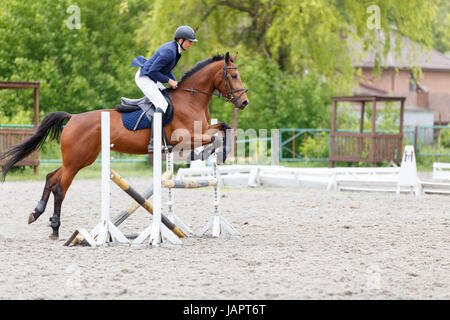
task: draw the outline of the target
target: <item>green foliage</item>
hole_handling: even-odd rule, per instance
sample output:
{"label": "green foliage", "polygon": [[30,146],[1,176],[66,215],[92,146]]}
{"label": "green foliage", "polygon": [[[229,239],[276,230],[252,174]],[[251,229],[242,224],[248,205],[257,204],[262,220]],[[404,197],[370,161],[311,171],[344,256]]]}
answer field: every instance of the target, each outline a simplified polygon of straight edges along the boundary
{"label": "green foliage", "polygon": [[329,154],[329,142],[328,133],[323,132],[319,132],[313,136],[308,136],[304,141],[300,148],[300,151],[304,158],[309,159],[324,159],[328,158]]}
{"label": "green foliage", "polygon": [[357,108],[352,106],[347,102],[338,102],[337,106],[336,125],[336,130],[359,130],[360,126],[360,114],[359,107]]}
{"label": "green foliage", "polygon": [[[250,104],[244,111],[238,110],[238,127],[245,130],[249,128],[260,129],[265,128],[269,129],[283,127],[287,128],[323,127],[328,127],[330,118],[330,111],[329,106],[331,102],[332,91],[329,85],[323,81],[318,74],[293,75],[281,70],[275,61],[261,56],[251,57],[243,56],[239,58],[238,63],[244,86],[249,89],[248,96]],[[213,99],[210,107],[212,116],[231,123],[232,105],[222,100]]]}
{"label": "green foliage", "polygon": [[450,2],[445,0],[440,0],[439,5],[437,12],[437,16],[432,25],[433,31],[433,36],[434,48],[439,51],[447,54],[450,54]]}
{"label": "green foliage", "polygon": [[[362,43],[363,51],[376,53],[377,59],[389,51],[389,40],[381,46],[375,31],[368,28],[367,23],[370,16],[366,9],[375,3],[380,9],[381,31],[404,35],[429,48],[433,42],[446,44],[446,23],[435,20],[438,1],[340,0],[308,0],[300,1],[278,0],[117,0],[106,1],[79,0],[75,3],[69,0],[44,0],[36,1],[0,0],[0,74],[3,81],[40,81],[40,118],[51,111],[62,110],[73,113],[112,107],[119,101],[120,96],[139,97],[143,95],[134,83],[135,68],[130,67],[132,59],[139,55],[149,56],[162,44],[173,39],[175,28],[184,24],[195,27],[199,41],[182,58],[174,72],[177,79],[197,62],[218,53],[239,52],[238,66],[251,103],[244,111],[239,111],[239,128],[246,128],[329,127],[331,96],[336,95],[351,94],[354,83],[354,71],[350,52],[345,38]],[[24,94],[11,90],[0,90],[0,123],[31,123],[32,92]],[[211,106],[212,116],[231,123],[232,106],[214,98]],[[81,29],[69,29],[65,23],[71,14],[66,11],[74,3],[81,9]],[[439,8],[448,13],[448,5],[441,1]]]}
{"label": "green foliage", "polygon": [[[113,107],[122,95],[140,95],[133,81],[134,70],[130,67],[132,60],[140,50],[133,38],[133,33],[139,24],[140,7],[136,1],[128,1],[127,10],[123,9],[122,0],[104,1],[79,0],[81,28],[69,29],[65,21],[72,15],[66,11],[73,2],[68,0],[42,0],[33,2],[10,0],[2,0],[0,15],[0,73],[4,81],[41,81],[40,102],[41,116],[51,111],[62,110],[73,113],[78,113],[96,109]],[[2,116],[12,117],[20,110],[32,109],[32,100],[19,98],[9,90],[1,90],[0,96]]]}
{"label": "green foliage", "polygon": [[16,112],[11,116],[7,116],[5,113],[6,108],[1,108],[0,111],[0,124],[17,124],[22,125],[29,124],[33,122],[33,108],[27,108],[23,107],[25,108],[17,108]]}
{"label": "green foliage", "polygon": [[450,149],[450,127],[447,129],[445,129],[441,130],[441,143],[444,148],[446,148]]}
{"label": "green foliage", "polygon": [[[400,103],[387,102],[385,103],[378,103],[376,113],[376,131],[386,133],[399,133],[400,107]],[[337,129],[347,131],[360,131],[361,111],[361,107],[360,103],[352,104],[345,102],[339,102],[337,110]],[[369,133],[372,129],[372,103],[365,103],[364,122],[364,126],[363,130]]]}
{"label": "green foliage", "polygon": [[[294,73],[314,72],[320,74],[339,91],[349,90],[353,80],[353,69],[347,44],[342,37],[347,37],[355,41],[361,41],[366,51],[378,50],[380,39],[376,39],[376,32],[367,28],[367,21],[370,16],[366,9],[375,3],[380,9],[380,28],[384,31],[396,30],[400,33],[425,46],[431,47],[431,23],[435,17],[436,1],[391,1],[387,0],[369,1],[342,0],[338,1],[322,0],[293,1],[287,0],[201,0],[155,0],[144,23],[138,33],[139,39],[147,44],[150,52],[154,51],[161,42],[171,38],[176,26],[180,24],[189,24],[198,30],[198,39],[197,50],[207,55],[228,50],[235,50],[251,56],[262,55],[275,60],[282,70]],[[388,40],[378,54],[385,55],[389,49],[390,44]],[[191,64],[189,60],[199,53],[189,53],[190,59],[185,60]]]}
{"label": "green foliage", "polygon": [[384,102],[384,107],[377,111],[377,123],[376,130],[381,132],[388,133],[399,133],[400,111],[400,103]]}

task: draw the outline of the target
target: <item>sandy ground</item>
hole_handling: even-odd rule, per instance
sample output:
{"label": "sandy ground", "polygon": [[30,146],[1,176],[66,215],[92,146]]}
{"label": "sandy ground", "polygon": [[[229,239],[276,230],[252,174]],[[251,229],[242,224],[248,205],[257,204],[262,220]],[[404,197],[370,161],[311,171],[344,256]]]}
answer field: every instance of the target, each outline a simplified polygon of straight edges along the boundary
{"label": "sandy ground", "polygon": [[[28,216],[40,198],[44,182],[6,182],[0,186],[0,299],[355,299],[450,299],[450,197],[435,195],[420,196],[364,193],[339,193],[316,190],[225,188],[221,190],[222,214],[243,236],[212,238],[209,233],[207,237],[183,239],[183,246],[166,245],[159,247],[63,247],[64,241],[79,227],[90,229],[96,225],[100,216],[100,180],[75,180],[63,204],[62,223],[59,242],[49,240],[48,220],[53,210],[53,201],[51,197],[46,212],[33,225],[27,225]],[[196,190],[175,190],[176,212],[196,232],[207,222],[212,213],[212,189]],[[151,221],[146,211],[140,209],[120,227],[124,233],[142,231]],[[116,186],[112,185],[111,215],[114,216],[130,204],[130,199]],[[150,182],[144,179],[129,179],[136,189],[143,191]]]}

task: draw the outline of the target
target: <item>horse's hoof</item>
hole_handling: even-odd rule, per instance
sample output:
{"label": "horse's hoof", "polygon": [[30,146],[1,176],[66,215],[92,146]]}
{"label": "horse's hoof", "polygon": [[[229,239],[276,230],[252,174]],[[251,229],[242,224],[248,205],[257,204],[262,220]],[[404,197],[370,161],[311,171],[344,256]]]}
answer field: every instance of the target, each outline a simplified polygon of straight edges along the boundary
{"label": "horse's hoof", "polygon": [[57,240],[60,238],[57,236],[51,235],[48,237],[52,240]]}
{"label": "horse's hoof", "polygon": [[32,213],[29,215],[28,224],[30,224],[36,221],[36,219],[34,217],[33,213]]}

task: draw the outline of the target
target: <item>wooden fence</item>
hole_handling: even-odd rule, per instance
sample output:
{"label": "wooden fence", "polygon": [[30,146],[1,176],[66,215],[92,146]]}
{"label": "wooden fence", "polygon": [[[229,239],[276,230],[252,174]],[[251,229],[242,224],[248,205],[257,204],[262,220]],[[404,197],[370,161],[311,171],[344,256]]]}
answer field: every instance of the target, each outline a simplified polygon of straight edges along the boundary
{"label": "wooden fence", "polygon": [[[20,128],[21,129],[13,128],[0,128],[0,153],[3,154],[15,145],[23,143],[27,138],[34,134],[34,129],[30,129]],[[35,151],[28,156],[22,160],[15,164],[15,166],[31,166],[34,168],[34,172],[37,173],[39,164],[38,151]],[[0,160],[0,166],[6,165],[6,160]]]}

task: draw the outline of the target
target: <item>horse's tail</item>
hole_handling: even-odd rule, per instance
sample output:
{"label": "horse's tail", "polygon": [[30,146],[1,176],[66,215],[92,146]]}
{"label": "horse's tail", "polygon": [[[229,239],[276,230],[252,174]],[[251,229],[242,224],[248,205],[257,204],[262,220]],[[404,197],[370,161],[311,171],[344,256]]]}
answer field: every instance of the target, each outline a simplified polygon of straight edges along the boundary
{"label": "horse's tail", "polygon": [[64,120],[69,119],[73,116],[66,112],[60,111],[56,111],[45,116],[35,133],[21,144],[15,146],[0,156],[0,160],[9,158],[4,166],[2,166],[2,175],[1,180],[4,181],[8,172],[12,166],[29,155],[40,147],[45,141],[50,134],[50,140],[58,140],[61,134]]}

